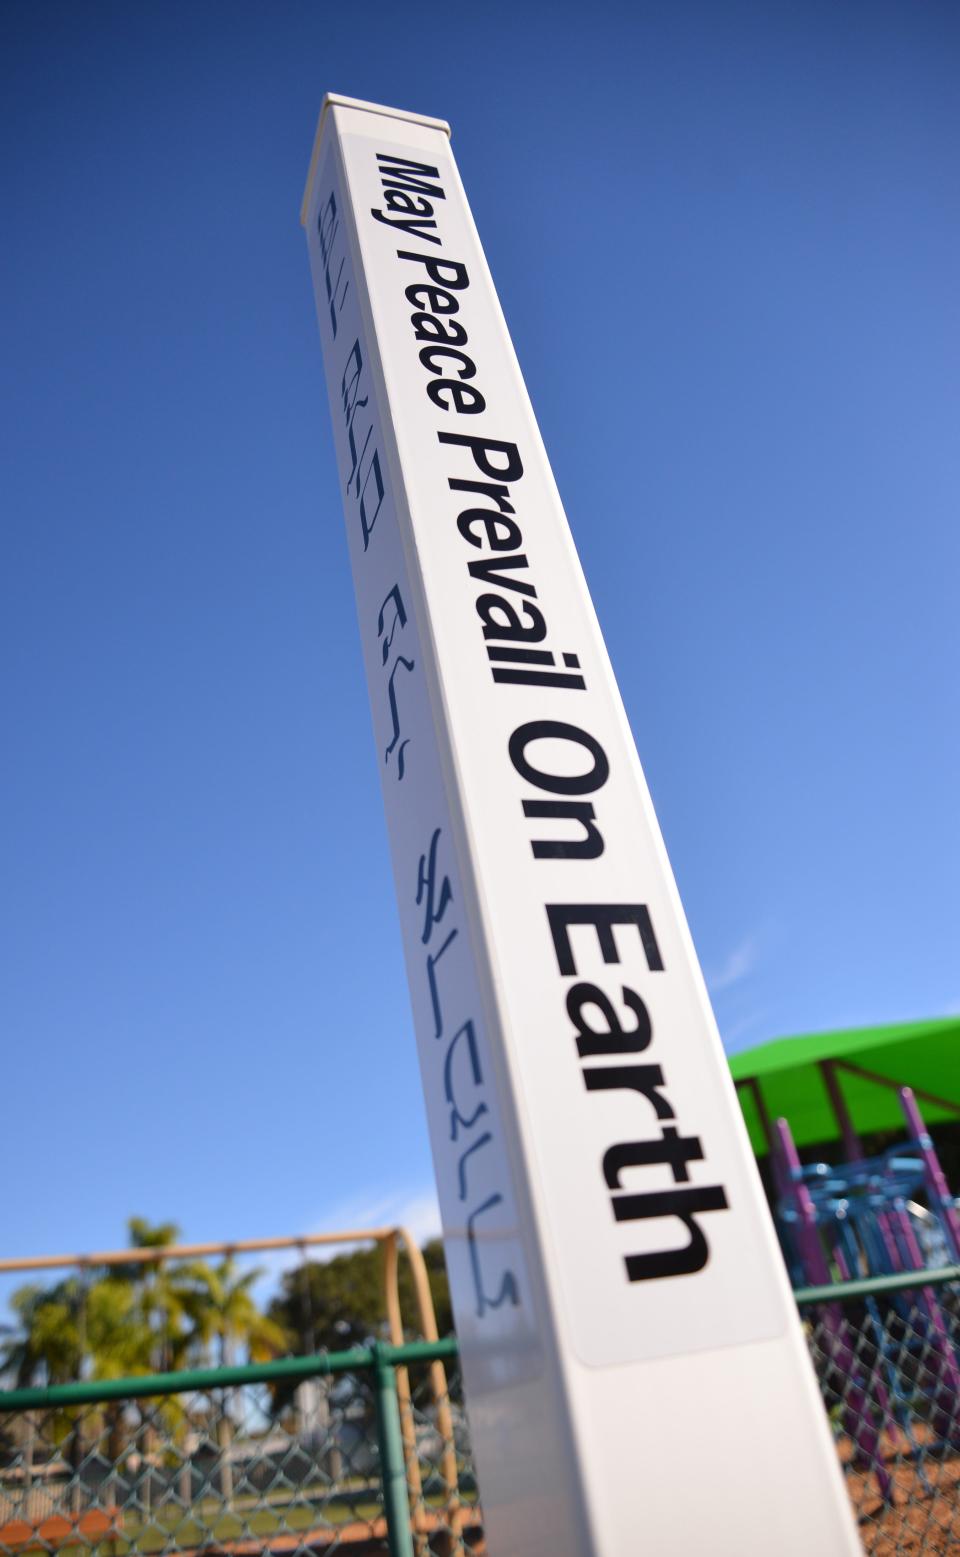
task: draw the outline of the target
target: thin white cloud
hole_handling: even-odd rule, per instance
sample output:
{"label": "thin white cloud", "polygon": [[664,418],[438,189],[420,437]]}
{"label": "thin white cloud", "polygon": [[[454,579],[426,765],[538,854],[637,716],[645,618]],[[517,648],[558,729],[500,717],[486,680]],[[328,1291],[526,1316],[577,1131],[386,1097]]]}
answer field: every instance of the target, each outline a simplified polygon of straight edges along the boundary
{"label": "thin white cloud", "polygon": [[[403,1227],[420,1246],[441,1233],[439,1206],[433,1185],[414,1188],[409,1187],[379,1194],[373,1191],[360,1191],[332,1204],[311,1226],[304,1230],[307,1235],[342,1231],[359,1232],[368,1229]],[[258,1295],[262,1301],[264,1293],[276,1287],[284,1273],[299,1266],[305,1258],[312,1261],[326,1261],[359,1245],[352,1242],[270,1251],[256,1257],[256,1264],[263,1273],[257,1283]]]}
{"label": "thin white cloud", "polygon": [[315,1230],[358,1229],[373,1227],[405,1227],[420,1244],[440,1234],[440,1212],[434,1187],[430,1185],[412,1189],[408,1187],[379,1194],[357,1193],[337,1203],[324,1215],[323,1225]]}
{"label": "thin white cloud", "polygon": [[751,974],[757,964],[759,953],[759,941],[755,933],[749,933],[734,948],[720,968],[706,975],[706,980],[711,993],[716,994],[741,982]]}

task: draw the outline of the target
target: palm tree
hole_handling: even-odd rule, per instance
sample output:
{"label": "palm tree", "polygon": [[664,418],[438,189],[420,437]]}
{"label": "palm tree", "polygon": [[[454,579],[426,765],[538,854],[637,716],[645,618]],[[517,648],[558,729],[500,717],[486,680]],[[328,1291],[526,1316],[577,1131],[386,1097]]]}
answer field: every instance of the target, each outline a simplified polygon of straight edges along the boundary
{"label": "palm tree", "polygon": [[[91,1374],[95,1378],[119,1377],[148,1370],[150,1334],[138,1320],[135,1294],[127,1281],[108,1272],[90,1279],[72,1275],[48,1288],[33,1284],[14,1292],[11,1303],[18,1324],[0,1349],[0,1370],[11,1375],[15,1387],[66,1382]],[[92,1414],[85,1409],[55,1412],[44,1421],[44,1437],[52,1443],[65,1442],[65,1455],[76,1477],[85,1455]],[[22,1450],[25,1486],[30,1482],[38,1428],[36,1413],[25,1413]],[[113,1459],[122,1453],[121,1433],[123,1406],[115,1405],[104,1412]]]}
{"label": "palm tree", "polygon": [[264,1273],[259,1268],[240,1274],[232,1257],[228,1256],[215,1266],[198,1264],[190,1268],[195,1282],[190,1306],[199,1337],[207,1345],[216,1341],[218,1365],[224,1367],[231,1366],[235,1359],[237,1346],[243,1345],[251,1361],[265,1360],[285,1350],[287,1345],[286,1333],[281,1325],[261,1313],[250,1291]]}
{"label": "palm tree", "polygon": [[[171,1262],[159,1259],[117,1267],[117,1271],[138,1291],[142,1320],[155,1337],[151,1364],[156,1371],[172,1371],[185,1365],[194,1336],[190,1323],[192,1295],[196,1284],[197,1267],[183,1262]],[[152,1224],[145,1218],[135,1216],[128,1219],[128,1234],[131,1247],[137,1249],[162,1249],[175,1243],[180,1234],[180,1228],[173,1222]]]}
{"label": "palm tree", "polygon": [[[191,1314],[197,1283],[197,1270],[157,1259],[71,1275],[48,1288],[37,1285],[21,1287],[10,1302],[17,1322],[0,1346],[0,1371],[11,1375],[14,1386],[67,1382],[84,1377],[117,1378],[182,1366],[197,1332]],[[57,1413],[44,1424],[56,1441],[64,1440],[68,1462],[78,1471],[86,1452],[86,1439],[97,1418],[90,1411]],[[127,1408],[120,1401],[104,1407],[95,1433],[106,1432],[106,1451],[112,1463],[120,1461],[128,1443]],[[159,1249],[175,1241],[179,1229],[171,1222],[152,1225],[143,1218],[131,1218],[127,1228],[133,1248]],[[28,1414],[24,1419],[24,1462],[29,1480],[37,1428],[36,1418]],[[144,1458],[151,1465],[156,1433],[152,1414],[141,1423]],[[180,1413],[172,1400],[159,1408],[173,1426]]]}
{"label": "palm tree", "polygon": [[[119,1268],[136,1296],[142,1326],[150,1338],[150,1371],[166,1372],[181,1369],[189,1362],[192,1349],[203,1342],[198,1294],[205,1287],[203,1264],[191,1262],[173,1262],[159,1257],[155,1260],[133,1262]],[[157,1405],[143,1421],[141,1431],[143,1462],[147,1468],[139,1497],[148,1509],[151,1497],[151,1466],[155,1463],[157,1415],[164,1418],[169,1433],[185,1425],[185,1415],[174,1396]],[[159,1251],[176,1244],[181,1228],[171,1221],[152,1224],[144,1217],[132,1216],[127,1223],[129,1242],[134,1249]],[[191,1475],[188,1459],[181,1466],[181,1493],[189,1502]]]}
{"label": "palm tree", "polygon": [[[0,1370],[16,1387],[64,1382],[85,1377],[114,1378],[179,1368],[213,1345],[221,1367],[230,1365],[241,1347],[251,1359],[258,1361],[287,1349],[284,1326],[260,1313],[251,1291],[262,1272],[239,1273],[230,1258],[214,1266],[201,1262],[171,1262],[158,1258],[72,1275],[47,1288],[34,1284],[20,1288],[10,1300],[16,1324],[0,1330]],[[173,1222],[154,1224],[136,1216],[127,1223],[132,1248],[158,1250],[175,1243],[179,1230]],[[96,1434],[106,1433],[108,1458],[118,1463],[127,1447],[126,1408],[119,1403],[104,1408]],[[92,1425],[89,1412],[82,1423],[63,1413],[48,1424],[56,1440],[69,1435],[71,1460],[78,1469],[84,1455],[83,1428]],[[29,1481],[38,1423],[33,1415],[23,1418],[25,1479]],[[228,1452],[233,1430],[229,1391],[222,1396],[218,1438]],[[140,1424],[144,1461],[152,1464],[155,1433],[153,1414]],[[233,1490],[229,1453],[225,1451],[222,1483],[227,1499]],[[157,1408],[170,1417],[178,1411],[172,1400]],[[143,1495],[149,1498],[149,1471]]]}
{"label": "palm tree", "polygon": [[[76,1279],[48,1288],[35,1284],[24,1285],[13,1293],[10,1303],[16,1323],[7,1329],[7,1337],[0,1348],[0,1372],[11,1375],[14,1388],[29,1387],[38,1383],[54,1383],[77,1376],[81,1358],[75,1296]],[[23,1477],[24,1510],[28,1509],[34,1462],[41,1423],[37,1413],[30,1411],[23,1415],[20,1448]]]}
{"label": "palm tree", "polygon": [[[251,1360],[260,1362],[286,1349],[287,1339],[284,1329],[273,1320],[261,1314],[250,1291],[263,1272],[258,1268],[238,1275],[234,1260],[228,1256],[214,1267],[204,1264],[193,1267],[196,1282],[193,1313],[198,1334],[205,1344],[216,1343],[218,1366],[227,1367],[234,1361],[236,1347],[242,1344]],[[231,1392],[224,1389],[218,1425],[218,1438],[221,1448],[221,1490],[225,1502],[229,1504],[233,1495],[233,1476],[230,1452],[234,1427],[230,1411]]]}
{"label": "palm tree", "polygon": [[10,1303],[18,1323],[0,1350],[0,1373],[12,1374],[15,1387],[68,1382],[83,1377],[93,1359],[89,1330],[90,1298],[105,1278],[86,1272],[80,1275],[71,1275],[47,1288],[34,1284],[25,1285],[13,1293]]}

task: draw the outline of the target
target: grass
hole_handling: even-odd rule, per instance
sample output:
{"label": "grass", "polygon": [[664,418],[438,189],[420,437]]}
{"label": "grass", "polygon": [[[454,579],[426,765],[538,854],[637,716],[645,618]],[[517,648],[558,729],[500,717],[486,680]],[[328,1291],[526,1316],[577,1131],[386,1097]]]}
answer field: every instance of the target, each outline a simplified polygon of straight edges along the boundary
{"label": "grass", "polygon": [[[166,1501],[148,1514],[141,1511],[120,1514],[118,1535],[92,1543],[70,1541],[56,1546],[61,1557],[126,1557],[131,1554],[153,1557],[163,1551],[194,1550],[238,1541],[267,1540],[285,1534],[301,1534],[310,1530],[329,1530],[331,1534],[351,1523],[371,1524],[384,1514],[378,1483],[358,1478],[339,1482],[335,1490],[319,1484],[291,1491],[285,1487],[268,1493],[236,1495],[227,1509],[218,1497],[204,1498],[187,1509]],[[46,1540],[18,1548],[22,1557],[35,1552],[49,1553],[52,1545]],[[439,1509],[445,1501],[441,1492],[428,1492],[424,1501],[428,1507]],[[462,1500],[468,1504],[477,1498],[472,1484],[461,1491]]]}

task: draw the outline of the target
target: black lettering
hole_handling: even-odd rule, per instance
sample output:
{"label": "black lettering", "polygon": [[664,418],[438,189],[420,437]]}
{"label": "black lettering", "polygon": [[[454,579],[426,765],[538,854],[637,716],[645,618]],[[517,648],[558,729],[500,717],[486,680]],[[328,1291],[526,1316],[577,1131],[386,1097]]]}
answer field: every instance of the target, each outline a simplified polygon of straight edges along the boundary
{"label": "black lettering", "polygon": [[[470,509],[462,512],[457,518],[457,527],[464,539],[475,547],[481,547],[485,540],[488,547],[496,551],[513,551],[522,543],[522,535],[519,525],[491,510],[481,509]],[[474,526],[479,526],[485,533],[484,538],[474,533]]]}
{"label": "black lettering", "polygon": [[[636,1019],[636,1025],[629,1027],[623,1027],[610,999],[598,986],[584,982],[573,985],[567,996],[566,1005],[567,1012],[577,1032],[577,1049],[580,1059],[603,1055],[641,1052],[648,1047],[652,1037],[652,1024],[645,1004],[635,992],[624,986],[620,990],[625,1005]],[[606,1025],[603,1029],[592,1028],[584,1013],[591,1005],[599,1011]]]}
{"label": "black lettering", "polygon": [[676,1217],[687,1230],[688,1240],[686,1247],[628,1256],[624,1259],[630,1282],[693,1274],[704,1268],[709,1260],[709,1247],[703,1233],[694,1220],[695,1215],[727,1209],[728,1203],[723,1189],[718,1186],[699,1188],[691,1187],[641,1195],[625,1195],[613,1198],[614,1214],[617,1221],[629,1221]]}
{"label": "black lettering", "polygon": [[446,197],[440,184],[433,185],[422,182],[424,178],[439,179],[439,168],[387,154],[376,153],[377,161],[381,163],[380,178],[385,187],[400,187],[410,189],[442,200]]}
{"label": "black lettering", "polygon": [[399,258],[405,260],[422,264],[425,268],[428,276],[437,286],[447,288],[454,291],[463,290],[469,286],[469,280],[465,266],[459,262],[436,259],[430,256],[408,251],[397,251]]}
{"label": "black lettering", "polygon": [[412,284],[405,289],[405,297],[417,310],[426,310],[435,315],[447,315],[459,312],[459,301],[454,296],[452,292],[440,287],[435,288],[422,283]]}
{"label": "black lettering", "polygon": [[[505,441],[460,434],[437,432],[439,442],[468,447],[478,468],[493,481],[500,480],[508,483],[519,480],[523,474],[523,465],[516,445]],[[500,456],[504,462],[502,466],[494,464],[495,456]]]}
{"label": "black lettering", "polygon": [[486,652],[489,660],[493,661],[554,666],[556,662],[553,653],[548,650],[540,650],[521,647],[506,647],[488,646]]}
{"label": "black lettering", "polygon": [[[443,379],[430,381],[427,386],[427,394],[444,412],[452,409],[461,414],[477,414],[486,410],[486,401],[481,392],[473,386],[463,384],[456,380]],[[449,398],[444,401],[444,393]]]}
{"label": "black lettering", "polygon": [[601,905],[545,905],[559,968],[564,975],[574,975],[577,971],[568,933],[570,925],[591,925],[596,929],[604,963],[620,963],[613,933],[613,925],[636,925],[639,931],[648,967],[652,971],[663,971],[664,966],[648,910],[645,904]]}
{"label": "black lettering", "polygon": [[461,380],[473,378],[476,374],[476,366],[468,356],[454,347],[443,345],[435,345],[422,348],[419,354],[421,362],[428,371],[439,376],[446,370],[435,365],[437,359],[442,358],[458,363],[461,370],[457,376]]}
{"label": "black lettering", "polygon": [[437,235],[426,230],[428,228],[436,228],[436,221],[432,218],[412,218],[392,220],[381,211],[371,207],[371,215],[378,221],[392,229],[398,230],[403,232],[413,239],[429,241],[438,245],[442,242]]}
{"label": "black lettering", "polygon": [[385,204],[390,211],[416,216],[433,216],[433,208],[429,201],[420,196],[416,196],[403,192],[403,188],[398,184],[391,184],[384,182],[384,196]]}
{"label": "black lettering", "polygon": [[[530,620],[530,627],[525,626],[511,603],[503,597],[495,594],[480,595],[475,603],[477,612],[484,624],[483,635],[485,639],[534,642],[542,641],[546,636],[546,622],[539,610],[527,601],[521,602],[521,610]],[[500,613],[503,621],[498,621],[495,613]]]}
{"label": "black lettering", "polygon": [[586,686],[584,679],[580,676],[557,671],[523,671],[515,669],[496,668],[492,670],[493,681],[500,683],[518,684],[568,689],[584,690]]}
{"label": "black lettering", "polygon": [[449,478],[448,485],[452,490],[475,492],[491,498],[497,503],[501,513],[513,515],[516,509],[507,499],[509,487],[490,482],[480,482],[455,478]]}
{"label": "black lettering", "polygon": [[[601,744],[586,732],[575,726],[557,721],[539,720],[527,723],[517,728],[510,737],[508,747],[511,762],[518,773],[537,788],[564,795],[581,795],[593,793],[604,785],[609,775],[609,763]],[[592,766],[586,774],[572,776],[549,774],[531,764],[527,756],[527,746],[539,739],[552,739],[569,741],[584,748],[592,757]],[[591,922],[572,919],[570,922]]]}
{"label": "black lettering", "polygon": [[[437,318],[432,313],[416,312],[411,317],[416,340],[441,341],[456,345],[461,345],[467,342],[467,332],[455,319],[448,322]],[[456,300],[449,294],[443,293],[447,296],[456,304]],[[456,307],[448,312],[456,312]],[[422,289],[411,288],[407,291]]]}
{"label": "black lettering", "polygon": [[523,800],[523,814],[529,818],[546,818],[572,820],[578,823],[583,829],[585,837],[573,840],[531,840],[531,846],[534,858],[593,859],[599,857],[604,852],[604,839],[594,823],[595,812],[592,803],[580,801]]}
{"label": "black lettering", "polygon": [[696,1137],[682,1137],[674,1126],[666,1126],[660,1139],[638,1142],[620,1143],[609,1148],[603,1157],[603,1171],[607,1186],[613,1190],[621,1190],[620,1174],[626,1168],[669,1164],[676,1182],[689,1180],[688,1164],[692,1161],[702,1161],[704,1156],[700,1140]]}
{"label": "black lettering", "polygon": [[659,1090],[664,1084],[662,1068],[658,1065],[630,1065],[586,1069],[582,1072],[587,1091],[628,1090],[635,1091],[646,1098],[654,1109],[658,1119],[671,1119],[676,1116],[668,1100]]}
{"label": "black lettering", "polygon": [[471,577],[496,588],[510,590],[527,596],[536,597],[537,591],[533,585],[522,580],[512,579],[505,575],[511,571],[520,569],[526,570],[530,567],[527,558],[522,552],[501,558],[492,558],[469,562],[468,569]]}

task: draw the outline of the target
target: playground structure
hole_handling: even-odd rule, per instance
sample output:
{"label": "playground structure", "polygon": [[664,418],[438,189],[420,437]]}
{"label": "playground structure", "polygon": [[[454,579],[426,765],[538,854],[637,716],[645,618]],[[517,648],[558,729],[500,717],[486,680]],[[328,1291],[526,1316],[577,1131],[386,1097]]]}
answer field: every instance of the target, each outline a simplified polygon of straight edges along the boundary
{"label": "playground structure", "polygon": [[[758,1125],[769,1157],[778,1231],[794,1287],[827,1290],[836,1283],[883,1280],[960,1264],[960,1217],[912,1086],[845,1058],[843,1035],[833,1035],[834,1053],[809,1053],[805,1063],[800,1048],[817,1040],[788,1040],[734,1060],[736,1083],[749,1103],[755,1141]],[[881,1317],[876,1296],[864,1296],[863,1339],[855,1345],[847,1315],[836,1303],[824,1302],[820,1342],[823,1368],[846,1381],[840,1420],[860,1462],[871,1469],[883,1501],[892,1502],[895,1490],[884,1460],[883,1441],[902,1434],[925,1490],[933,1493],[926,1462],[960,1446],[960,1374],[955,1319],[939,1290],[922,1284],[908,1295],[892,1297],[893,1326]],[[846,1161],[802,1163],[789,1117],[772,1119],[763,1080],[794,1072],[806,1141],[840,1139]],[[892,1102],[900,1111],[905,1140],[868,1157],[842,1084],[847,1077],[870,1096],[872,1125],[893,1126]],[[913,1039],[920,1072],[938,1062],[947,1087],[955,1087],[957,1023],[917,1024]],[[874,1054],[894,1049],[894,1064],[912,1072],[909,1029],[881,1029],[847,1036],[856,1052],[872,1045]],[[960,1117],[960,1107],[952,1098],[923,1089],[923,1097],[938,1118]],[[919,1433],[914,1402],[919,1392],[924,1398],[924,1431]],[[817,1079],[822,1089],[819,1109],[812,1083]],[[771,1064],[779,1048],[782,1065]],[[825,1099],[833,1119],[822,1111]]]}
{"label": "playground structure", "polygon": [[[960,1262],[960,1218],[920,1107],[933,1120],[960,1120],[960,1021],[947,1020],[780,1040],[734,1056],[730,1064],[755,1152],[768,1157],[780,1238],[794,1287],[896,1274]],[[843,1160],[802,1165],[797,1147],[841,1141]],[[905,1141],[869,1158],[862,1143],[865,1131],[903,1132]]]}

